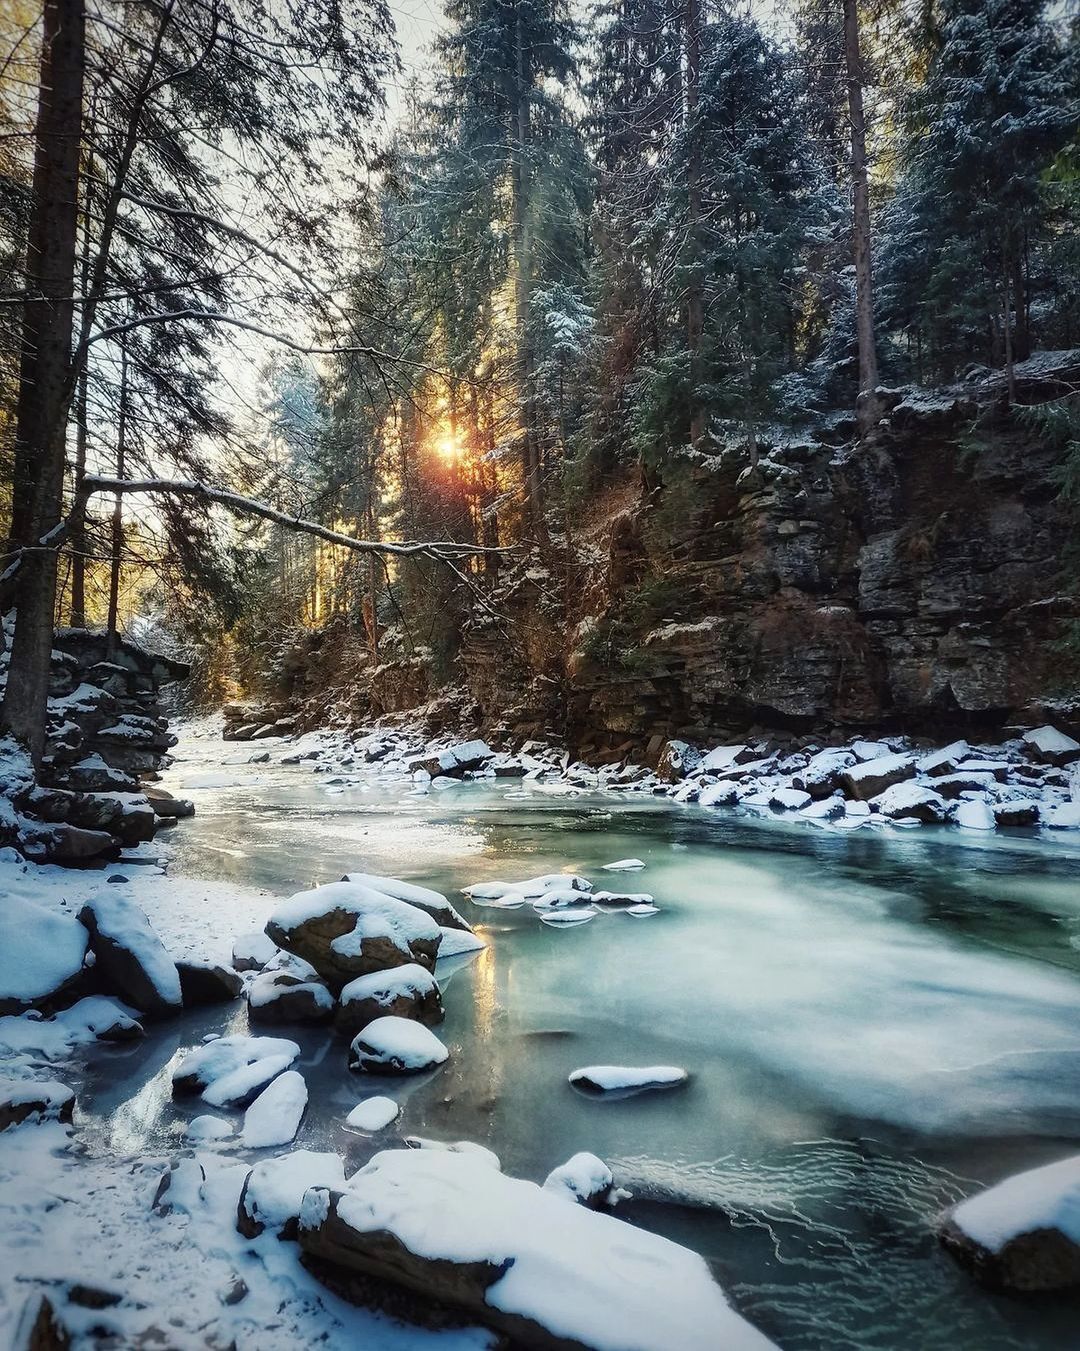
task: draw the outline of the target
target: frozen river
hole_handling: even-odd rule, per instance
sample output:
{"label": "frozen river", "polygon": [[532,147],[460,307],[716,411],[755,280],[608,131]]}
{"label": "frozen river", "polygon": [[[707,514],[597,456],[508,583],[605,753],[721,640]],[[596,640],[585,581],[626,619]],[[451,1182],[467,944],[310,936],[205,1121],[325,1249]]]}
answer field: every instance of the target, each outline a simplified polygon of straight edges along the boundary
{"label": "frozen river", "polygon": [[[240,748],[195,741],[183,744],[168,786],[191,784],[199,814],[170,833],[171,873],[263,888],[272,895],[232,908],[219,890],[196,926],[215,953],[272,908],[273,898],[358,870],[395,875],[445,891],[475,926],[487,949],[452,970],[444,987],[449,1063],[428,1078],[389,1085],[404,1110],[379,1145],[408,1134],[477,1141],[495,1150],[508,1172],[536,1179],[580,1149],[601,1155],[635,1196],[619,1213],[699,1249],[712,1263],[740,1309],[788,1350],[1075,1348],[1076,1305],[999,1300],[975,1288],[938,1248],[932,1227],[939,1211],[980,1184],[1080,1149],[1080,848],[1022,831],[985,837],[934,828],[844,831],[615,793],[572,796],[508,782],[407,797],[404,784],[333,785],[306,766],[223,766]],[[170,1063],[177,1046],[222,1028],[222,1010],[209,1010],[102,1064],[84,1100],[99,1122],[99,1140],[125,1150],[170,1148],[192,1111],[168,1097]],[[488,910],[459,896],[466,884],[565,870],[654,895],[661,912],[650,919],[609,912],[563,931],[541,924],[532,909]],[[344,1129],[344,1116],[372,1086],[347,1071],[344,1043],[328,1031],[287,1031],[301,1043],[311,1102],[297,1145],[341,1149],[359,1166],[377,1145]],[[566,1084],[571,1069],[594,1063],[683,1065],[693,1076],[687,1088],[613,1101],[587,1099]],[[628,855],[647,863],[637,874],[604,874],[601,866]],[[246,1013],[224,1010],[231,1030],[244,1030]]]}

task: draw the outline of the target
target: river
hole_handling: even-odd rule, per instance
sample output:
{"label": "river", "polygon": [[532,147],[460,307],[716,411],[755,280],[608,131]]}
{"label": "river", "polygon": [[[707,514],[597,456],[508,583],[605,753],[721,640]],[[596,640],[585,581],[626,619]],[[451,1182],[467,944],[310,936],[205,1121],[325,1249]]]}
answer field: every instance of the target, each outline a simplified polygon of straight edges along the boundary
{"label": "river", "polygon": [[[944,1207],[988,1181],[1077,1151],[1080,1123],[1080,847],[1028,831],[979,836],[950,828],[832,830],[773,816],[703,809],[625,793],[568,795],[510,781],[410,796],[404,783],[334,784],[305,765],[227,765],[239,749],[204,740],[182,742],[168,786],[192,783],[199,814],[169,833],[171,875],[220,879],[282,895],[359,870],[393,875],[443,890],[464,911],[488,947],[443,972],[449,1063],[428,1078],[389,1085],[404,1109],[380,1145],[410,1134],[478,1141],[497,1152],[507,1172],[536,1179],[580,1149],[600,1154],[634,1196],[618,1213],[702,1251],[741,1310],[788,1351],[966,1351],[1077,1347],[1076,1303],[998,1299],[976,1288],[937,1246],[933,1222]],[[167,1087],[174,1050],[209,1031],[244,1029],[245,1012],[187,1014],[179,1028],[91,1071],[88,1099],[102,1138],[131,1148],[166,1149],[178,1142],[190,1105],[173,1106]],[[650,919],[609,912],[566,930],[543,925],[532,910],[492,910],[464,901],[459,890],[471,882],[563,870],[653,893],[661,912]],[[371,1087],[346,1070],[345,1045],[328,1031],[285,1032],[301,1042],[311,1102],[297,1145],[340,1149],[359,1167],[378,1145],[343,1126],[346,1113]],[[686,1088],[611,1101],[586,1098],[566,1083],[570,1070],[594,1063],[683,1065],[693,1076]],[[250,900],[241,914],[218,902],[198,919],[210,948],[251,927]],[[647,863],[637,874],[603,874],[601,866],[628,855]]]}

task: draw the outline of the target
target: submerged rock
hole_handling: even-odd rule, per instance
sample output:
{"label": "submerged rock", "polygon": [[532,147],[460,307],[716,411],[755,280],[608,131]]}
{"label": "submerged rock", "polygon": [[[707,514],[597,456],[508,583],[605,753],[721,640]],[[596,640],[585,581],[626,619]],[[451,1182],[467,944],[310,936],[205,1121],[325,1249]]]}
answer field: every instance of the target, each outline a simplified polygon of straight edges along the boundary
{"label": "submerged rock", "polygon": [[623,1095],[654,1089],[664,1089],[679,1086],[689,1081],[689,1074],[684,1068],[671,1066],[630,1067],[622,1066],[599,1065],[580,1068],[569,1074],[569,1082],[572,1086],[594,1094],[609,1093]]}
{"label": "submerged rock", "polygon": [[358,1072],[399,1075],[425,1072],[443,1063],[449,1056],[447,1048],[427,1027],[410,1019],[386,1015],[371,1022],[354,1038],[350,1049],[349,1068]]}
{"label": "submerged rock", "polygon": [[1013,1176],[957,1205],[944,1222],[939,1235],[944,1246],[980,1283],[994,1289],[1020,1293],[1038,1293],[1080,1288],[1080,1155]]}

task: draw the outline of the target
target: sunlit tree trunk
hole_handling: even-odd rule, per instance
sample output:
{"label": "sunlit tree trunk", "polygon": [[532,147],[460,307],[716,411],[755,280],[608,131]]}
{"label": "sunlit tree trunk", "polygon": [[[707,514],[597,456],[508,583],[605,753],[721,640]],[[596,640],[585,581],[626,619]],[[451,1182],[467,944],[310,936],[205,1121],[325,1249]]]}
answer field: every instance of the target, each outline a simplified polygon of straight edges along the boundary
{"label": "sunlit tree trunk", "polygon": [[875,338],[871,238],[862,63],[857,0],[844,0],[844,41],[851,143],[851,164],[853,195],[853,252],[856,280],[856,317],[859,366],[859,428],[864,434],[877,423],[878,413],[875,392],[878,385],[878,370]]}

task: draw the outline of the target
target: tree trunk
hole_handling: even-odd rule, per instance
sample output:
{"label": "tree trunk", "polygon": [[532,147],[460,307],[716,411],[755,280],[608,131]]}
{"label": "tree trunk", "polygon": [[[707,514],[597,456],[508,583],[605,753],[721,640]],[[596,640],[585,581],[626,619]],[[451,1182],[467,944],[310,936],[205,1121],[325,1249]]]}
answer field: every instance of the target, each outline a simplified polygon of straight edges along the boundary
{"label": "tree trunk", "polygon": [[844,0],[844,37],[851,144],[851,164],[853,199],[853,253],[856,277],[856,312],[860,386],[858,408],[860,430],[864,435],[878,422],[878,408],[875,393],[878,383],[878,373],[873,314],[873,285],[865,122],[862,87],[862,67],[857,0]]}
{"label": "tree trunk", "polygon": [[515,259],[515,325],[518,347],[518,373],[522,428],[522,463],[526,516],[532,537],[537,538],[543,533],[542,504],[542,484],[535,426],[535,407],[530,330],[532,252],[528,213],[529,177],[526,163],[531,136],[529,95],[531,82],[524,40],[524,24],[519,12],[516,24],[516,106],[514,135],[515,139],[512,178],[512,205]]}
{"label": "tree trunk", "polygon": [[698,109],[701,60],[701,0],[686,0],[684,23],[686,57],[685,88],[686,123],[691,132],[687,172],[688,194],[688,243],[689,265],[687,291],[687,348],[690,360],[691,406],[690,438],[693,445],[700,443],[705,427],[705,414],[699,390],[701,376],[700,354],[704,325],[704,296],[700,233],[702,211],[701,196],[701,151],[693,126]]}
{"label": "tree trunk", "polygon": [[[72,366],[73,299],[77,246],[79,171],[82,140],[85,55],[85,16],[83,0],[46,0],[43,16],[41,67],[25,288],[32,298],[24,308],[19,395],[16,418],[16,448],[12,535],[15,545],[33,545],[60,523],[62,512],[67,420],[73,393]],[[26,745],[37,765],[43,753],[57,574],[57,551],[42,548],[25,554],[18,569],[18,609],[3,711],[4,727]]]}
{"label": "tree trunk", "polygon": [[[119,590],[124,536],[121,493],[116,492],[111,523],[110,581],[107,624],[108,649],[111,655],[117,650],[119,641]],[[117,430],[116,477],[122,480],[126,475],[127,389],[127,354],[125,349],[121,349],[121,364],[120,397]]]}
{"label": "tree trunk", "polygon": [[[84,628],[87,623],[85,601],[86,548],[85,514],[73,522],[71,534],[71,584],[70,625],[76,628]],[[88,395],[88,363],[84,360],[77,374],[77,391],[75,400],[76,446],[73,484],[76,501],[80,496],[81,483],[86,471]],[[80,267],[80,293],[85,298],[89,290],[91,247],[91,220],[93,205],[94,173],[93,154],[88,157],[83,226],[83,236]],[[89,136],[93,140],[93,125]]]}

